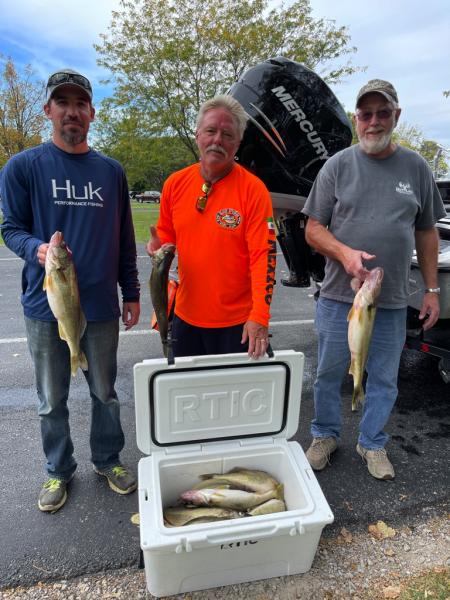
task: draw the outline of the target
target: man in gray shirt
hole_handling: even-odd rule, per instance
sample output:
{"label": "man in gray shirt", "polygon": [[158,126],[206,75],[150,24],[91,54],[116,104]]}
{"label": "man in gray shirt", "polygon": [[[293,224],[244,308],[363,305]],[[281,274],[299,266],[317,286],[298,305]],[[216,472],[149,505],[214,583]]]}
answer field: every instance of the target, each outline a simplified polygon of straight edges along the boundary
{"label": "man in gray shirt", "polygon": [[368,374],[365,399],[356,450],[367,464],[370,474],[379,479],[393,479],[394,470],[384,448],[389,436],[383,431],[397,397],[397,382],[399,363],[406,335],[406,317],[410,260],[415,245],[419,264],[426,288],[420,314],[424,329],[432,328],[439,316],[439,290],[437,286],[437,261],[439,241],[435,223],[446,214],[431,172],[425,160],[416,153],[392,142],[392,134],[401,112],[396,91],[388,81],[370,80],[358,93],[354,120],[359,143],[338,153],[328,160],[319,173],[303,210],[309,217],[306,229],[306,238],[309,244],[326,257],[325,276],[316,310],[316,327],[318,335],[318,371],[314,386],[315,416],[311,425],[312,443],[306,454],[313,469],[321,471],[329,462],[329,457],[336,449],[341,430],[340,389],[350,363],[347,316],[354,298],[350,282],[353,277],[363,281],[373,267],[383,267],[384,273],[366,369]]}

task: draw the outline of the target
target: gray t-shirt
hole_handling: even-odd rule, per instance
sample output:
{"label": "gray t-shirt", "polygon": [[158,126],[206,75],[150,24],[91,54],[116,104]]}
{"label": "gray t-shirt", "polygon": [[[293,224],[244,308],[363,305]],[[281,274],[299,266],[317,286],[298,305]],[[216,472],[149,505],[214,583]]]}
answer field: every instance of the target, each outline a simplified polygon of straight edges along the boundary
{"label": "gray t-shirt", "polygon": [[[414,231],[429,229],[446,214],[443,203],[429,167],[421,156],[411,150],[398,146],[392,155],[384,159],[375,159],[363,152],[359,145],[354,145],[330,157],[319,173],[302,212],[326,226],[337,239],[352,248],[376,255],[375,259],[365,262],[366,268],[383,267],[385,273],[378,305],[384,308],[402,308],[407,306],[410,263],[414,246]],[[340,262],[327,258],[321,295],[326,298],[353,303],[354,293],[350,285],[351,278],[345,271]]]}

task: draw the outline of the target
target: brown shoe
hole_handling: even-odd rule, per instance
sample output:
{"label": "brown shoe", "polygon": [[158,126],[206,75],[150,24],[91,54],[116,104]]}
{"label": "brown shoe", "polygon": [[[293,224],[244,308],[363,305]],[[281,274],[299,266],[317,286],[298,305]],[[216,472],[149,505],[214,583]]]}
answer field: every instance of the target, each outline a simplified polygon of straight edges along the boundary
{"label": "brown shoe", "polygon": [[324,469],[326,465],[330,463],[330,456],[337,448],[337,442],[335,437],[315,437],[312,442],[306,453],[306,456],[311,466],[315,470],[320,470]]}
{"label": "brown shoe", "polygon": [[374,450],[370,450],[363,447],[358,442],[356,449],[358,453],[367,464],[369,473],[375,478],[383,480],[392,480],[395,476],[394,468],[388,458],[386,450],[382,448]]}

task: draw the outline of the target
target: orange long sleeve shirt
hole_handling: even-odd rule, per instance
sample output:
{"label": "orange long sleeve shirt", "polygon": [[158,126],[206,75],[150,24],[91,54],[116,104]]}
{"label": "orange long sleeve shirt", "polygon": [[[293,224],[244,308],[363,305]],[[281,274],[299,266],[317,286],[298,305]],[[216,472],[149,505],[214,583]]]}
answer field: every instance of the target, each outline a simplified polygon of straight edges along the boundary
{"label": "orange long sleeve shirt", "polygon": [[276,243],[270,195],[263,182],[236,163],[229,174],[214,184],[209,194],[204,212],[200,213],[196,208],[197,198],[202,195],[203,180],[199,163],[172,174],[163,187],[157,232],[162,243],[169,242],[175,243],[178,255],[179,283],[176,300],[175,313],[183,320],[192,325],[205,328],[233,326],[251,320],[267,327],[270,316],[270,304],[275,281]]}

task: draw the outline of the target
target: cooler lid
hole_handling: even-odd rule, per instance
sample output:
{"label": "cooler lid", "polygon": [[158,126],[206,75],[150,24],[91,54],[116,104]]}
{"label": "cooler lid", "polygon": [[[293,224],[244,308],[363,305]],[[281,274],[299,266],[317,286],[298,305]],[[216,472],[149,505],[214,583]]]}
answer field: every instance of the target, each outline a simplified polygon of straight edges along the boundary
{"label": "cooler lid", "polygon": [[146,454],[166,448],[189,444],[205,444],[212,442],[266,436],[273,438],[291,438],[298,428],[303,373],[304,354],[291,350],[275,351],[273,357],[256,360],[250,359],[246,353],[187,357],[179,357],[172,366],[163,358],[146,360],[134,366],[134,384],[137,444],[140,450]]}

